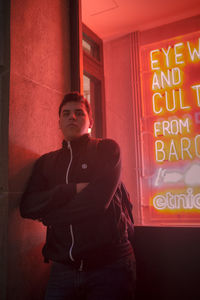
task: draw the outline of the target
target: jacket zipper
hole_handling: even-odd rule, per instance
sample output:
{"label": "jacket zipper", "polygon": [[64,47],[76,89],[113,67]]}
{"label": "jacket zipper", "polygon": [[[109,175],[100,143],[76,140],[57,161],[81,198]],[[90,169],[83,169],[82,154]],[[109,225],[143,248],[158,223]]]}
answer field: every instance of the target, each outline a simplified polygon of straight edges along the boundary
{"label": "jacket zipper", "polygon": [[69,250],[69,256],[72,261],[74,261],[74,259],[72,255],[72,250],[74,246],[74,236],[73,231],[72,224],[70,224],[70,229],[71,239],[72,241],[71,246]]}
{"label": "jacket zipper", "polygon": [[[66,176],[66,184],[70,183],[69,182],[68,178],[69,176],[69,171],[72,163],[73,157],[73,155],[71,145],[69,140],[68,143],[68,148],[70,152],[70,161],[67,169]],[[70,231],[71,239],[72,241],[71,246],[69,250],[69,256],[72,261],[74,261],[74,259],[72,255],[72,250],[74,246],[74,237],[72,224],[70,224]]]}
{"label": "jacket zipper", "polygon": [[[70,152],[70,161],[67,169],[66,176],[66,184],[70,183],[69,182],[68,178],[69,176],[69,172],[72,162],[73,158],[73,154],[71,146],[70,141],[68,141],[68,148]],[[69,255],[70,259],[74,262],[75,261],[72,255],[72,251],[74,246],[74,236],[72,224],[70,224],[70,229],[71,239],[72,241],[71,246],[69,250]],[[79,271],[82,271],[83,269],[83,260],[81,260],[80,264]]]}

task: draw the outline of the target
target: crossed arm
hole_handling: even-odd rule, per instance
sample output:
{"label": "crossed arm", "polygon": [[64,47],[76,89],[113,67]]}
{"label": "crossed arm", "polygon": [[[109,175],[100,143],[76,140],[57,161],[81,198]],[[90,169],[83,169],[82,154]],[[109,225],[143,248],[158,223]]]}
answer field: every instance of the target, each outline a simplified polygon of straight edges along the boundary
{"label": "crossed arm", "polygon": [[119,182],[121,169],[120,152],[119,147],[113,140],[103,140],[99,146],[97,169],[96,176],[88,183],[77,183],[61,184],[49,190],[41,171],[42,163],[42,158],[36,164],[26,190],[22,198],[20,206],[20,210],[22,217],[42,220],[45,225],[55,224],[63,222],[68,223],[75,223],[94,215],[104,212],[108,207],[117,188]]}
{"label": "crossed arm", "polygon": [[82,191],[89,183],[77,183],[76,186],[76,192],[78,193]]}

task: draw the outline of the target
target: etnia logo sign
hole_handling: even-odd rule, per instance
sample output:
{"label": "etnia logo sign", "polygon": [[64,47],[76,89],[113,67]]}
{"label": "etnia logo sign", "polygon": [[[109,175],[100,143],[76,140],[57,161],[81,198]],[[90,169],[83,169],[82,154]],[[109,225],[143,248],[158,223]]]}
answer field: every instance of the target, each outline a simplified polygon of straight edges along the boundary
{"label": "etnia logo sign", "polygon": [[186,191],[186,193],[174,194],[170,192],[168,192],[164,195],[158,195],[153,198],[153,203],[154,207],[158,210],[162,210],[166,209],[173,210],[178,210],[183,209],[187,210],[195,209],[200,210],[200,192],[195,195],[193,195],[193,189],[189,187]]}
{"label": "etnia logo sign", "polygon": [[[148,159],[143,148],[143,165],[146,171],[149,167],[148,175],[140,180],[143,182],[143,203],[146,201],[144,197],[148,197],[149,213],[143,213],[150,218],[159,218],[160,214],[171,222],[178,222],[176,218],[182,222],[187,219],[187,223],[193,223],[200,224],[200,31],[192,34],[141,48],[142,90],[142,147],[149,150],[149,157]],[[148,138],[143,138],[146,134]]]}

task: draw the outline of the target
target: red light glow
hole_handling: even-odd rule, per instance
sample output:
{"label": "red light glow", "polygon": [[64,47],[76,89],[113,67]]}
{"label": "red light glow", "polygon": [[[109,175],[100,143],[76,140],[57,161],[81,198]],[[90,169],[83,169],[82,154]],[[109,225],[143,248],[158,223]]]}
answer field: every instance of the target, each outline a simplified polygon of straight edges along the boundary
{"label": "red light glow", "polygon": [[[196,33],[151,45],[145,46],[141,48],[142,84],[142,141],[143,165],[143,176],[141,177],[142,195],[142,215],[144,224],[160,223],[175,225],[181,225],[185,224],[200,225],[200,178],[200,130],[200,36],[200,31]],[[148,153],[143,150],[148,149]]]}

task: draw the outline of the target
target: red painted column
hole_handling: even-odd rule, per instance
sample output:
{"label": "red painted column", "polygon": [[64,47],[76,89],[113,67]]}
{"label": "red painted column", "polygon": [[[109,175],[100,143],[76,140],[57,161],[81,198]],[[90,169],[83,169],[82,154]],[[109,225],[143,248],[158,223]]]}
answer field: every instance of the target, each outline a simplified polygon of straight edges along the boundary
{"label": "red painted column", "polygon": [[70,90],[70,68],[69,15],[69,1],[31,0],[12,0],[11,5],[11,65],[10,88],[9,129],[9,232],[8,267],[8,299],[43,299],[43,295],[49,266],[44,264],[41,252],[45,237],[45,227],[38,222],[22,219],[19,214],[19,200],[34,161],[40,155],[58,148],[61,144],[61,134],[58,127],[58,106],[64,94]]}

